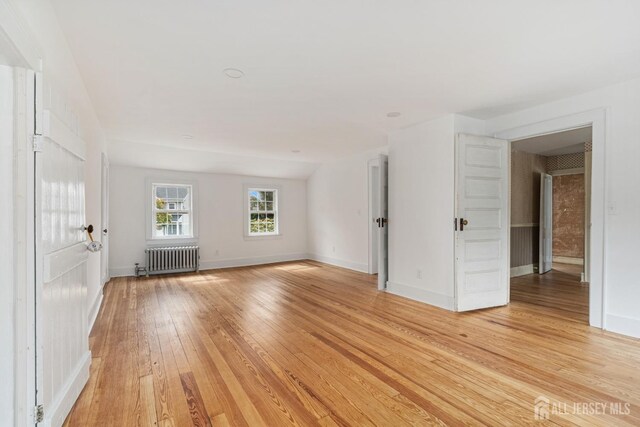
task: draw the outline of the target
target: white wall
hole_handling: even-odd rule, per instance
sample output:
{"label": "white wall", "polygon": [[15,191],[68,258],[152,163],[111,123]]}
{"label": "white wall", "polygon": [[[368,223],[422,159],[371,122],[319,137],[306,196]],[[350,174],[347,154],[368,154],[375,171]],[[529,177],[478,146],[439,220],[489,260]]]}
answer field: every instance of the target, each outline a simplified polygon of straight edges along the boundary
{"label": "white wall", "polygon": [[[178,180],[194,181],[198,188],[195,202],[198,218],[198,241],[201,252],[201,268],[203,269],[302,259],[306,257],[307,238],[306,233],[306,185],[304,180],[260,178],[237,175],[179,172],[111,165],[110,173],[110,271],[112,277],[133,275],[134,263],[138,262],[144,265],[144,250],[148,245],[146,238],[146,205],[149,201],[146,195],[146,181],[148,177],[165,181]],[[244,184],[279,185],[279,220],[281,236],[261,238],[245,238],[244,233]],[[163,244],[153,240],[152,245]]]}
{"label": "white wall", "polygon": [[389,292],[397,294],[453,310],[454,248],[453,244],[454,174],[454,116],[451,115],[390,133],[389,140]]}
{"label": "white wall", "polygon": [[368,210],[368,161],[387,151],[385,147],[321,165],[307,180],[308,244],[309,257],[320,261],[364,272],[368,272],[368,229],[369,225]]}
{"label": "white wall", "polygon": [[605,216],[604,305],[604,327],[609,330],[640,337],[640,283],[636,266],[638,261],[640,238],[640,193],[638,189],[640,182],[640,78],[511,114],[500,116],[486,122],[486,130],[490,135],[509,129],[599,108],[606,108],[605,182],[593,185],[604,185],[606,211]]}

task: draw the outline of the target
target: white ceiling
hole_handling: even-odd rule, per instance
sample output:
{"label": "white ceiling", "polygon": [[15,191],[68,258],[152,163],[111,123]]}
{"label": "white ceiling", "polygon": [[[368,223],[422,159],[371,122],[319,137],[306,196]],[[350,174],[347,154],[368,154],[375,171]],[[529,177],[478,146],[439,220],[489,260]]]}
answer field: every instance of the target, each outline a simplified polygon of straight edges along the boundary
{"label": "white ceiling", "polygon": [[[490,0],[389,0],[385,1],[233,0],[52,0],[103,127],[112,144],[109,155],[117,162],[145,162],[143,146],[154,152],[156,167],[172,167],[175,149],[203,150],[199,168],[215,171],[227,155],[233,157],[234,169],[249,173],[257,160],[262,158],[264,175],[306,177],[318,163],[383,145],[390,130],[458,111],[483,118],[577,93],[640,75],[640,1],[604,0],[540,0],[536,1]],[[245,72],[243,79],[229,79],[222,71],[230,66]],[[388,119],[387,112],[400,111],[402,116]]]}
{"label": "white ceiling", "polygon": [[584,144],[592,141],[592,129],[590,125],[589,127],[580,128],[567,131],[543,135],[512,142],[512,149],[516,151],[520,151],[547,156],[552,156],[566,154],[576,153],[584,151]]}

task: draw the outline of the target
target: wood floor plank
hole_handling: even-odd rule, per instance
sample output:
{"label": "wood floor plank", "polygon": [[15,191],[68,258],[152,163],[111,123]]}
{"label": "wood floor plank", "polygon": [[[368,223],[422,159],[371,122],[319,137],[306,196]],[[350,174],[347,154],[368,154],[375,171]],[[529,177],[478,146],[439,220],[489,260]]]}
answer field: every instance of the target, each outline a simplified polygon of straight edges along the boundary
{"label": "wood floor plank", "polygon": [[248,426],[301,425],[339,426],[390,425],[534,425],[534,402],[540,395],[559,403],[622,405],[617,413],[553,413],[547,425],[640,425],[640,341],[588,327],[588,285],[581,284],[575,268],[559,266],[546,275],[531,275],[513,279],[510,305],[467,313],[454,313],[376,290],[376,277],[307,260],[273,265],[205,271],[199,273],[145,278],[115,278],[105,288],[104,300],[90,337],[93,360],[90,379],[64,426]]}

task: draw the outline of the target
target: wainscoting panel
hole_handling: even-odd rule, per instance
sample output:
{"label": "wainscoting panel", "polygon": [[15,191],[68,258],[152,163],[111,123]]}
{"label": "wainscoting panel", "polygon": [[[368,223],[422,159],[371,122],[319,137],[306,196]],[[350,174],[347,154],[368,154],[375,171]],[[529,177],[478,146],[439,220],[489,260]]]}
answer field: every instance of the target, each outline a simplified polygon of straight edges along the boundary
{"label": "wainscoting panel", "polygon": [[511,258],[510,267],[517,267],[534,264],[538,264],[539,252],[539,225],[524,225],[522,226],[511,226]]}

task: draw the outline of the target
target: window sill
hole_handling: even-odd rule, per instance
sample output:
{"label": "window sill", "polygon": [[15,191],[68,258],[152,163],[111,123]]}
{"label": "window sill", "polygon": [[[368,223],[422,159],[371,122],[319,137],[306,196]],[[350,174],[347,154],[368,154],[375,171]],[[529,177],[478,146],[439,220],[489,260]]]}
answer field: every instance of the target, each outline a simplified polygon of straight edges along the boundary
{"label": "window sill", "polygon": [[277,233],[279,234],[258,235],[252,235],[246,234],[244,235],[244,239],[245,241],[258,240],[269,240],[278,239],[282,238],[282,233]]}

